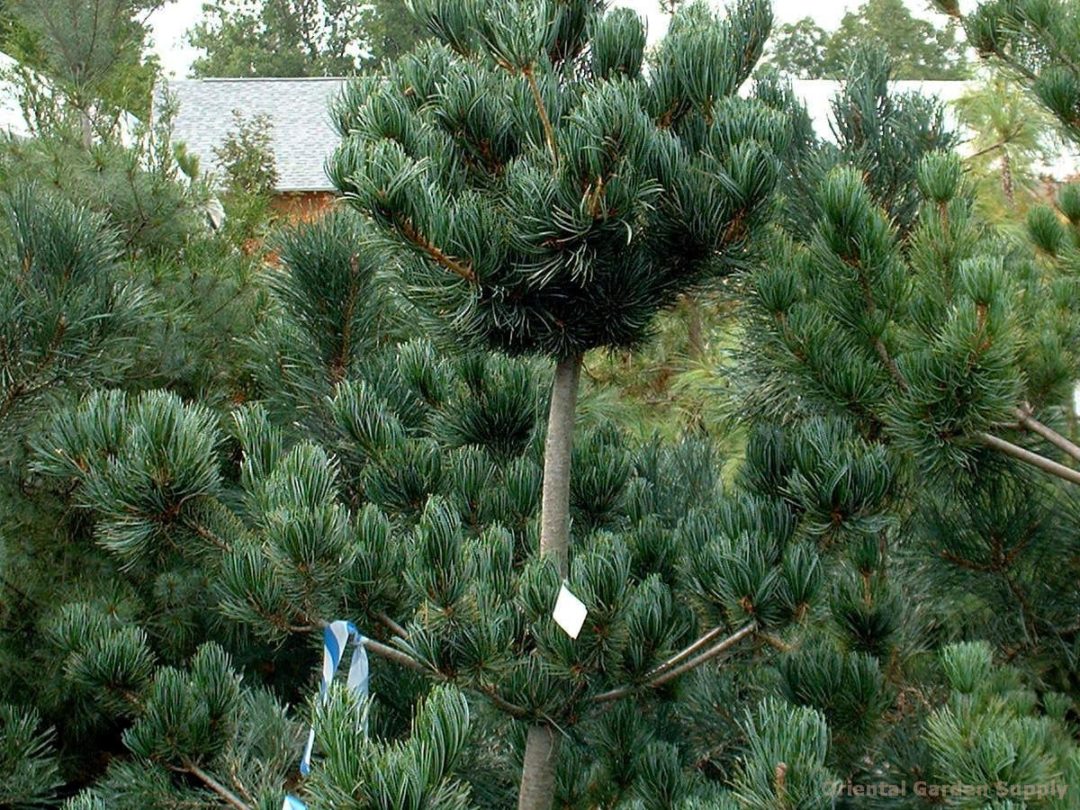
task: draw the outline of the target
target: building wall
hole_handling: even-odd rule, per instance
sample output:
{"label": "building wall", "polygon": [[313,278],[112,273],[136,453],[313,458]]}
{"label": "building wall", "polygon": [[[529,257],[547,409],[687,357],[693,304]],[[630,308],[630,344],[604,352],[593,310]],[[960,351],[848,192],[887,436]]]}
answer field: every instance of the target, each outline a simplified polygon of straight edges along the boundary
{"label": "building wall", "polygon": [[273,210],[282,220],[294,223],[311,221],[319,218],[329,211],[337,197],[333,192],[323,191],[314,191],[310,192],[292,192],[276,194],[273,198],[271,204]]}

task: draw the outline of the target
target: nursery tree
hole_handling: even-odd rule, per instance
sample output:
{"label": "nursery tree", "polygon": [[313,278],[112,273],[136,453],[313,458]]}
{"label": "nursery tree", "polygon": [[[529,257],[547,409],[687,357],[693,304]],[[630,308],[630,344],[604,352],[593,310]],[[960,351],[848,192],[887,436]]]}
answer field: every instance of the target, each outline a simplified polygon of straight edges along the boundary
{"label": "nursery tree", "polygon": [[[772,807],[776,792],[757,798],[742,791],[747,776],[775,789],[777,763],[799,761],[824,784],[834,776],[857,784],[912,781],[1019,781],[1057,767],[1070,772],[1075,743],[1048,731],[1052,706],[1069,705],[1071,696],[1047,694],[1045,716],[1033,708],[1024,689],[1073,692],[1077,609],[1074,445],[1066,437],[1073,423],[1070,397],[1078,359],[1075,334],[1076,190],[1063,188],[1055,210],[1037,206],[1026,223],[997,234],[976,216],[963,164],[945,151],[955,143],[934,100],[888,92],[889,61],[865,51],[832,103],[833,143],[819,143],[789,86],[769,75],[758,79],[753,95],[788,116],[794,130],[784,153],[780,200],[784,227],[765,262],[733,284],[744,326],[736,363],[718,369],[716,391],[733,391],[749,435],[740,484],[758,496],[782,497],[800,517],[800,536],[815,541],[833,590],[827,605],[788,639],[792,645],[776,659],[774,695],[817,713],[777,722],[782,705],[768,701],[757,709],[784,729],[771,738],[753,717],[745,730],[754,754],[737,773],[736,794],[741,806]],[[997,657],[1014,662],[1016,688],[994,696],[1009,714],[1024,717],[1024,733],[1008,732],[1023,768],[988,763],[975,777],[963,742],[976,723],[997,740],[989,714],[938,710],[947,691],[926,653],[936,639],[988,639]],[[998,297],[970,322],[976,334],[963,338],[961,290],[953,279],[983,279]],[[841,448],[849,455],[832,473],[825,470]],[[1001,264],[978,265],[976,257],[991,257]],[[861,806],[840,796],[835,806]],[[957,667],[980,667],[964,656]],[[760,756],[773,768],[750,765]]]}
{"label": "nursery tree", "polygon": [[[568,574],[572,438],[582,356],[592,348],[633,346],[646,338],[653,316],[677,296],[746,265],[753,234],[763,221],[777,172],[770,150],[785,134],[781,123],[764,108],[734,96],[760,56],[771,23],[767,5],[742,2],[721,20],[700,4],[679,10],[648,71],[643,71],[645,35],[641,20],[625,10],[601,14],[600,4],[581,0],[569,3],[413,3],[413,9],[440,41],[349,87],[337,108],[337,122],[345,139],[330,167],[332,178],[351,204],[380,226],[414,301],[465,341],[514,353],[538,353],[555,359],[544,456],[540,554],[553,560],[561,576]],[[530,729],[520,806],[539,807],[550,803],[555,730],[547,723]]]}
{"label": "nursery tree", "polygon": [[1016,2],[1002,0],[980,3],[971,13],[964,15],[957,0],[935,0],[939,8],[962,23],[969,43],[982,57],[1006,68],[1032,91],[1035,96],[1060,122],[1071,138],[1080,141],[1080,16],[1075,5],[1067,0],[1020,0]]}
{"label": "nursery tree", "polygon": [[[840,565],[828,617],[779,663],[781,693],[789,700],[821,711],[833,736],[826,763],[842,777],[867,780],[928,778],[1008,782],[1051,771],[1075,755],[1075,742],[1048,741],[1046,718],[1010,736],[1023,763],[1040,763],[1022,777],[988,761],[977,778],[965,761],[963,737],[986,718],[965,707],[930,710],[940,685],[925,676],[923,657],[927,637],[985,639],[1023,671],[1022,683],[1069,690],[1075,679],[1077,588],[1075,511],[1078,449],[1066,436],[1079,360],[1076,325],[1077,190],[1066,185],[1052,208],[1038,205],[1030,212],[1023,240],[995,232],[977,217],[962,163],[949,152],[924,152],[907,173],[891,173],[891,159],[861,163],[863,141],[841,148],[826,164],[813,156],[793,161],[790,179],[814,195],[774,244],[773,259],[747,277],[746,339],[733,375],[742,391],[738,401],[751,424],[775,426],[748,445],[748,458],[766,458],[773,473],[758,483],[793,498],[817,483],[799,468],[830,432],[864,447],[868,462],[833,480],[838,488],[818,499],[823,546]],[[854,531],[833,532],[833,520],[849,525],[863,507],[847,490],[857,480],[887,501]],[[948,676],[989,667],[989,654],[946,651]],[[1030,711],[1028,698],[1013,693],[1002,698],[1018,716]],[[897,701],[910,687],[927,696],[925,709]],[[862,131],[876,132],[872,116],[852,116]],[[905,606],[904,597],[934,605],[930,613]],[[888,137],[863,154],[887,155]]]}
{"label": "nursery tree", "polygon": [[[843,778],[1032,781],[1080,778],[1070,724],[1080,607],[1073,444],[1060,431],[1080,349],[1075,313],[1080,197],[1074,188],[1028,216],[1028,241],[1006,241],[979,221],[936,105],[887,95],[887,64],[871,57],[834,103],[837,145],[817,144],[788,88],[764,79],[747,101],[733,95],[759,50],[768,15],[751,3],[720,19],[702,6],[683,7],[646,72],[640,21],[587,4],[432,2],[415,8],[441,38],[349,87],[334,113],[346,139],[331,168],[352,205],[284,234],[271,245],[279,262],[259,274],[271,306],[244,344],[245,367],[226,400],[160,368],[160,391],[123,374],[129,322],[141,303],[124,284],[114,236],[99,218],[30,191],[14,196],[0,234],[0,311],[9,409],[0,523],[0,763],[7,769],[0,802],[35,805],[69,795],[68,810],[280,807],[287,790],[316,810],[481,806],[738,808],[827,807]],[[678,294],[725,276],[746,296],[744,350],[732,379],[748,429],[744,459],[725,483],[715,448],[699,441],[637,443],[595,415],[574,425],[582,353],[643,342],[655,313]],[[328,621],[354,620],[373,659],[368,700],[335,685],[318,701],[318,637]],[[573,640],[550,617],[560,579],[589,606],[588,621]],[[317,730],[313,769],[300,780],[295,763],[309,720]]]}
{"label": "nursery tree", "polygon": [[[573,643],[550,620],[559,572],[535,553],[546,396],[539,362],[470,352],[450,357],[424,341],[397,342],[393,333],[418,316],[380,276],[386,265],[367,226],[345,210],[280,240],[281,267],[268,271],[276,310],[263,335],[251,393],[263,401],[221,416],[169,393],[98,392],[72,407],[55,409],[32,436],[33,462],[5,516],[5,585],[4,700],[3,750],[12,752],[14,801],[47,799],[61,774],[73,808],[278,807],[286,787],[316,809],[423,805],[506,807],[513,800],[517,730],[548,721],[563,730],[552,794],[564,806],[825,807],[837,778],[876,772],[971,778],[965,740],[978,731],[988,756],[1007,734],[1023,759],[992,772],[1007,780],[1063,772],[1076,755],[1060,726],[1067,698],[1039,691],[1053,722],[1036,715],[1027,686],[1032,674],[1070,688],[1062,650],[1076,609],[1073,572],[1052,554],[1076,535],[1037,487],[972,488],[981,498],[911,485],[921,454],[909,452],[909,434],[836,400],[776,363],[775,345],[757,343],[764,394],[794,397],[752,433],[735,483],[721,489],[716,455],[697,443],[636,448],[610,427],[588,429],[576,444],[570,488],[575,534],[568,584],[590,605],[590,621]],[[817,283],[790,313],[796,335],[815,313],[860,303],[823,241],[849,222],[868,250],[903,263],[916,295],[944,289],[910,245],[960,249],[928,228],[941,219],[935,202],[911,222],[911,243],[875,226],[873,195],[859,189],[863,174],[841,167],[826,177],[804,267],[785,254],[749,278],[758,296],[774,273]],[[370,704],[336,690],[315,713],[317,761],[302,784],[293,776],[302,730],[286,707],[308,694],[317,657],[309,642],[326,620],[345,615],[363,626],[375,662]],[[1031,667],[994,677],[1008,706],[991,690],[916,714],[896,697],[947,688],[909,667],[910,652],[935,634],[971,633],[965,621]],[[1027,306],[1046,304],[1058,259],[1071,261],[1070,234],[1045,227]],[[839,379],[862,356],[823,330],[817,362],[826,382]],[[959,693],[986,679],[985,655],[950,653],[947,674]],[[934,594],[939,623],[929,627],[904,607],[901,585]],[[467,706],[454,688],[436,690],[410,724],[411,707],[431,682],[451,682],[475,698]],[[889,413],[904,400],[882,388],[881,398],[856,401]],[[948,222],[970,226],[969,203],[952,201]],[[29,496],[57,503],[51,512],[27,516]],[[948,371],[950,341],[928,350]],[[983,381],[1001,370],[954,364]],[[912,364],[902,341],[896,357],[902,373]],[[928,159],[915,175],[933,189]],[[842,331],[851,316],[820,319]],[[1024,324],[1051,322],[1034,311]]]}
{"label": "nursery tree", "polygon": [[84,142],[88,147],[95,137],[116,128],[122,110],[145,116],[150,112],[151,90],[158,66],[156,60],[145,53],[149,32],[147,21],[151,13],[164,4],[164,0],[13,0],[10,4],[12,15],[23,33],[12,42],[12,54],[21,62],[18,70],[21,80],[46,97],[58,96],[79,116]]}

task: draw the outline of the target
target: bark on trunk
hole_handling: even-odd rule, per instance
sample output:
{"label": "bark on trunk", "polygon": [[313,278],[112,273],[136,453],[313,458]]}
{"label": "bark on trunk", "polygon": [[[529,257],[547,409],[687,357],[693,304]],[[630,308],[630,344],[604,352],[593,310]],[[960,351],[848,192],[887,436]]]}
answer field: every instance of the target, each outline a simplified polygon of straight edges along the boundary
{"label": "bark on trunk", "polygon": [[555,767],[558,744],[555,730],[547,725],[534,725],[529,728],[526,744],[521,784],[519,794],[518,810],[550,810],[553,803],[555,787]]}
{"label": "bark on trunk", "polygon": [[1002,185],[1004,194],[1010,208],[1015,208],[1015,202],[1014,183],[1011,168],[1011,161],[1007,149],[1003,149],[1002,156]]}
{"label": "bark on trunk", "polygon": [[94,136],[92,119],[89,111],[85,109],[80,109],[79,114],[80,130],[83,147],[88,150],[92,149],[93,145],[93,136]]}
{"label": "bark on trunk", "polygon": [[556,561],[561,577],[567,576],[569,540],[569,502],[572,444],[582,356],[576,355],[559,361],[556,367],[551,397],[545,450],[542,498],[540,556],[550,556]]}
{"label": "bark on trunk", "polygon": [[[556,367],[551,396],[544,459],[541,520],[540,555],[554,559],[563,578],[568,575],[569,543],[569,498],[573,433],[582,359],[580,354],[559,361]],[[526,742],[518,805],[519,810],[551,810],[554,798],[558,741],[556,729],[545,723],[537,723],[529,728]]]}

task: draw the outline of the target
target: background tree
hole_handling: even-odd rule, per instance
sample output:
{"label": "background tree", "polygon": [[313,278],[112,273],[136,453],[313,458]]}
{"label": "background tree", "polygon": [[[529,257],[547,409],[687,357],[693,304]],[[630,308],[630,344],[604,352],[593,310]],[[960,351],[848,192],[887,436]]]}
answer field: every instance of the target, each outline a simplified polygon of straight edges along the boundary
{"label": "background tree", "polygon": [[415,44],[428,35],[427,31],[419,20],[409,12],[405,0],[373,0],[368,10],[364,28],[364,51],[363,64],[367,66],[374,65],[383,60],[394,59],[411,50]]}
{"label": "background tree", "polygon": [[957,2],[938,0],[938,7],[962,23],[969,43],[984,58],[992,60],[1005,67],[1031,90],[1035,96],[1059,121],[1070,138],[1080,141],[1080,60],[1078,56],[1078,33],[1080,29],[1080,17],[1074,4],[1060,0],[980,3],[971,14],[963,15]]}
{"label": "background tree", "polygon": [[275,187],[278,177],[272,145],[273,141],[272,118],[262,115],[246,118],[238,111],[233,111],[234,127],[226,136],[221,145],[214,148],[214,154],[225,181],[230,188],[250,194],[269,194]]}
{"label": "background tree", "polygon": [[781,186],[782,202],[778,206],[789,230],[806,238],[821,214],[821,196],[816,192],[830,171],[841,165],[861,171],[875,203],[885,209],[896,226],[905,233],[912,227],[922,200],[917,181],[918,160],[927,153],[954,148],[958,137],[946,127],[944,110],[939,100],[914,92],[891,92],[888,83],[895,77],[888,56],[879,49],[869,48],[859,52],[849,67],[849,74],[830,101],[829,124],[833,139],[818,138],[806,109],[783,80],[773,74],[762,75],[755,84],[754,95],[775,109],[785,112],[794,131],[782,156],[785,171]]}
{"label": "background tree", "polygon": [[[821,711],[833,736],[824,762],[840,777],[863,781],[972,774],[959,760],[964,735],[973,727],[972,709],[936,708],[931,684],[921,678],[926,637],[990,641],[1000,659],[1023,663],[1015,686],[1052,692],[1075,680],[1074,624],[1065,618],[1080,591],[1058,578],[1075,557],[1068,503],[1077,497],[1076,447],[1032,413],[1060,428],[1065,423],[1078,362],[1071,265],[1076,233],[1069,233],[1075,190],[1062,191],[1060,215],[1044,208],[1033,210],[1025,241],[1009,241],[987,230],[975,215],[958,157],[932,152],[921,159],[915,179],[923,201],[906,222],[875,203],[876,170],[831,169],[819,184],[816,223],[796,237],[797,225],[775,245],[775,260],[748,276],[747,331],[735,375],[743,389],[742,405],[762,433],[747,448],[748,459],[768,458],[771,473],[759,483],[789,493],[820,492],[822,554],[837,564],[828,620],[812,625],[777,666],[786,700]],[[837,440],[862,448],[863,463],[849,471],[843,487],[826,493],[814,477],[798,472],[800,464]],[[1015,737],[1029,776],[1058,766],[1070,773],[1075,741],[1048,743],[1044,734],[1053,721],[1039,714],[1040,731]],[[855,490],[880,492],[884,507],[834,534],[830,520],[863,510]],[[965,673],[990,670],[990,655],[944,650]],[[899,607],[914,591],[936,595],[931,615]],[[912,688],[927,702],[889,715],[888,705]],[[977,781],[1002,778],[1004,763],[982,771]],[[1010,695],[1010,711],[1024,711],[1025,698]]]}
{"label": "background tree", "polygon": [[89,144],[94,133],[102,134],[117,127],[117,111],[130,111],[145,119],[149,117],[151,89],[157,72],[157,61],[146,54],[149,14],[164,4],[163,0],[14,0],[10,5],[13,18],[27,34],[14,39],[11,55],[22,63],[22,80],[28,84],[40,81],[29,71],[39,71],[79,117],[84,130],[84,141]]}
{"label": "background tree", "polygon": [[239,110],[233,110],[233,125],[220,145],[213,149],[222,184],[222,198],[225,220],[222,225],[229,238],[242,244],[247,251],[260,254],[263,249],[259,242],[267,236],[274,218],[272,203],[274,191],[278,181],[278,172],[273,147],[273,122],[270,116],[260,115],[245,117]]}
{"label": "background tree", "polygon": [[1008,215],[1018,211],[1022,213],[1045,195],[1044,181],[1039,175],[1039,168],[1055,158],[1056,125],[1052,117],[1013,82],[999,74],[995,74],[954,102],[959,122],[974,135],[970,142],[971,154],[968,158],[984,215],[999,222],[1009,219],[1020,225],[1019,219]]}
{"label": "background tree", "polygon": [[967,78],[966,60],[957,38],[956,25],[950,22],[943,27],[912,15],[905,0],[868,0],[861,7],[845,14],[836,30],[826,32],[809,17],[779,27],[770,47],[769,61],[782,72],[794,77],[813,79],[839,79],[845,77],[858,52],[869,47],[879,48],[889,56],[896,79],[923,80],[951,80]]}
{"label": "background tree", "polygon": [[394,0],[377,0],[369,5],[337,0],[316,3],[305,0],[214,0],[203,5],[203,19],[187,33],[191,44],[205,52],[195,59],[191,68],[195,76],[278,76],[283,77],[352,75],[361,67],[386,58],[392,58],[410,48],[422,34],[422,28],[401,3]]}
{"label": "background tree", "polygon": [[852,59],[853,54],[860,48],[870,45],[878,46],[887,53],[893,66],[895,77],[899,79],[927,79],[942,80],[967,78],[968,72],[964,55],[958,41],[956,26],[950,23],[938,28],[933,22],[913,16],[903,0],[869,0],[855,11],[845,14],[838,28],[830,38],[825,57],[834,70],[842,70]]}
{"label": "background tree", "polygon": [[773,36],[770,40],[766,62],[784,74],[795,78],[806,79],[831,78],[835,76],[835,65],[826,62],[826,53],[832,34],[817,24],[812,17],[805,17],[793,23],[785,23],[777,27]]}

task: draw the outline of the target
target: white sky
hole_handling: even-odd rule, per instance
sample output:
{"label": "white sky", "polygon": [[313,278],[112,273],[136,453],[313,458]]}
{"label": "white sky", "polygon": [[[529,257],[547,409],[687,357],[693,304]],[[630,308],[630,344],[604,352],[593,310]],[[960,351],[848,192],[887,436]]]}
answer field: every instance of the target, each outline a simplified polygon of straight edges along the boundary
{"label": "white sky", "polygon": [[[181,77],[187,75],[190,64],[198,53],[185,42],[185,32],[200,19],[203,0],[173,0],[169,4],[156,12],[151,19],[154,38],[154,48],[161,58],[166,74]],[[824,28],[834,28],[848,8],[858,8],[862,0],[773,0],[774,14],[777,24],[794,21],[810,15]],[[661,35],[666,25],[666,17],[659,12],[659,0],[614,0],[613,5],[631,7],[648,20],[650,41]],[[934,13],[927,11],[927,0],[906,0],[914,13],[931,18]]]}

